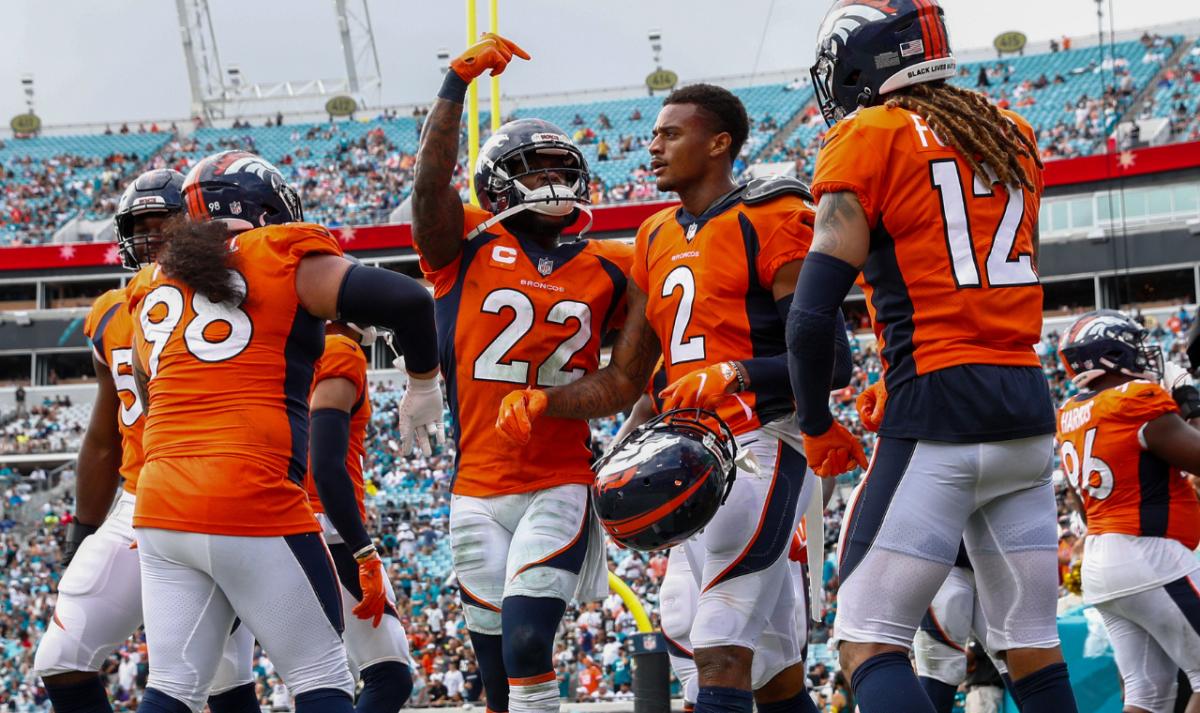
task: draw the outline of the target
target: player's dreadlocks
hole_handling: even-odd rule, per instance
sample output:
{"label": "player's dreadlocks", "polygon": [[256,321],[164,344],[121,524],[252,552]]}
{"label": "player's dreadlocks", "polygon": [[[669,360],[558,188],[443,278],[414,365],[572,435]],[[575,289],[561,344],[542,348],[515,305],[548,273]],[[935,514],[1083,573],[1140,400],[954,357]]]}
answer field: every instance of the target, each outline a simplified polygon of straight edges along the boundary
{"label": "player's dreadlocks", "polygon": [[168,222],[164,227],[164,245],[158,250],[157,262],[168,277],[181,281],[197,293],[216,303],[236,304],[244,297],[230,279],[230,254],[227,244],[229,233],[225,225],[219,221],[205,222],[191,222],[183,215]]}
{"label": "player's dreadlocks", "polygon": [[1002,185],[1021,185],[1028,192],[1035,188],[1019,159],[1022,155],[1031,158],[1038,167],[1042,166],[1036,144],[1024,134],[994,105],[982,94],[939,81],[912,85],[892,93],[886,103],[888,107],[899,107],[920,115],[939,138],[960,153],[977,176],[988,176],[981,165],[986,163]]}

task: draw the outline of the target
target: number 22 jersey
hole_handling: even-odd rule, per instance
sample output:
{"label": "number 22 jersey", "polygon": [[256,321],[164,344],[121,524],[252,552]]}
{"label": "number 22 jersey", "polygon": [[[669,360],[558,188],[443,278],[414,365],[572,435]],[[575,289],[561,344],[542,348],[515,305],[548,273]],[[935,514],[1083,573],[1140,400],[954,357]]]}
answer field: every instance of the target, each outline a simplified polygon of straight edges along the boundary
{"label": "number 22 jersey", "polygon": [[[483,497],[532,491],[569,483],[590,483],[594,476],[591,468],[590,427],[585,420],[540,418],[532,440],[523,447],[511,446],[495,432],[495,421],[502,399],[513,390],[525,387],[545,388],[567,384],[598,368],[601,338],[623,317],[625,286],[633,248],[617,241],[583,240],[563,243],[548,251],[496,224],[465,242],[458,257],[435,271],[422,259],[421,268],[434,287],[442,372],[446,381],[457,452],[456,472],[451,490],[456,494]],[[464,237],[491,216],[485,211],[464,205]]]}

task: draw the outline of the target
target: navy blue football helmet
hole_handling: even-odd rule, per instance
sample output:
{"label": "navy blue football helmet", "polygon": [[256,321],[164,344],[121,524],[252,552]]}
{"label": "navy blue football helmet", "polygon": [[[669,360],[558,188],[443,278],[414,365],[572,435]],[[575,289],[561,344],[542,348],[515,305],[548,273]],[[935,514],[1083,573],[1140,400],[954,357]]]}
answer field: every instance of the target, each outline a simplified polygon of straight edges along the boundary
{"label": "navy blue football helmet", "polygon": [[1086,313],[1075,321],[1060,341],[1059,354],[1067,373],[1077,386],[1084,387],[1094,379],[1105,374],[1117,374],[1155,381],[1161,381],[1164,367],[1163,355],[1159,345],[1150,341],[1149,331],[1120,311],[1102,309]]}
{"label": "navy blue football helmet", "polygon": [[[568,135],[555,125],[539,119],[518,119],[502,125],[482,146],[476,163],[474,177],[475,193],[482,208],[496,215],[511,215],[520,210],[529,210],[546,215],[566,217],[590,205],[589,189],[590,173],[585,157]],[[549,173],[557,174],[562,182],[551,182],[536,188],[528,188],[518,179]],[[557,159],[555,167],[541,167],[533,159],[540,156]]]}
{"label": "navy blue football helmet", "polygon": [[197,221],[220,220],[235,232],[271,225],[276,225],[304,220],[301,202],[295,190],[287,184],[281,172],[266,160],[252,153],[239,150],[230,150],[209,156],[201,160],[189,171],[183,186],[184,199],[189,216]]}
{"label": "navy blue football helmet", "polygon": [[136,233],[136,219],[141,216],[158,215],[167,218],[184,213],[182,191],[184,176],[177,171],[169,169],[155,169],[143,173],[133,180],[122,194],[114,218],[114,227],[121,263],[126,269],[135,270],[153,262],[162,239],[161,233],[155,232]]}
{"label": "navy blue football helmet", "polygon": [[728,495],[735,477],[737,448],[731,429],[714,413],[699,409],[679,409],[666,412],[637,428],[594,464],[596,475],[592,488],[593,507],[602,525],[612,538],[622,546],[641,551],[666,549],[683,542],[708,524]]}
{"label": "navy blue football helmet", "polygon": [[857,109],[881,104],[887,94],[907,86],[952,78],[956,72],[956,61],[950,47],[942,9],[935,0],[837,0],[826,15],[818,32],[816,62],[810,70],[816,95],[823,115],[830,126]]}

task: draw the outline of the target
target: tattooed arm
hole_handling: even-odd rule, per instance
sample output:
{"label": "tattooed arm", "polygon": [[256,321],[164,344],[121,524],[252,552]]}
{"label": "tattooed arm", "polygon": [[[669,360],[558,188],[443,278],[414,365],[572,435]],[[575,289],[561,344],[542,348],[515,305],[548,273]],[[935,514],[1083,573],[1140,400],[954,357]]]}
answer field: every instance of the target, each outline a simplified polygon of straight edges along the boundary
{"label": "tattooed arm", "polygon": [[813,245],[801,269],[787,322],[787,340],[791,381],[801,430],[807,435],[819,435],[828,432],[833,422],[828,403],[834,368],[835,338],[840,307],[866,260],[870,244],[870,230],[862,205],[852,192],[823,194],[817,207]]}
{"label": "tattooed arm", "polygon": [[865,264],[870,242],[870,231],[865,212],[856,195],[852,191],[823,194],[817,208],[814,229],[814,240],[810,253],[822,253],[838,259],[860,269]]}
{"label": "tattooed arm", "polygon": [[645,318],[646,295],[633,281],[629,279],[626,293],[628,315],[613,347],[610,364],[567,385],[546,390],[547,404],[545,415],[553,417],[587,419],[607,416],[630,407],[643,392],[651,377],[661,351],[661,344]]}
{"label": "tattooed arm", "polygon": [[452,262],[462,250],[463,226],[463,205],[451,182],[458,158],[462,104],[443,98],[438,98],[425,122],[416,159],[412,206],[413,211],[412,226],[414,243],[426,262],[435,270]]}

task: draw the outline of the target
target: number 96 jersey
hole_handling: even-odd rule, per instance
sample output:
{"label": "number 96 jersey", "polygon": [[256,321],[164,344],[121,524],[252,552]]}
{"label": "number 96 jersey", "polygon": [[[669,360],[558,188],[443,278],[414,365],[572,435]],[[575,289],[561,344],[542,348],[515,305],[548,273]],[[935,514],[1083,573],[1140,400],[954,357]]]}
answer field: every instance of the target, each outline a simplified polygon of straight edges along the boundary
{"label": "number 96 jersey", "polygon": [[[434,287],[442,372],[446,380],[458,458],[451,492],[462,496],[487,497],[538,490],[565,484],[592,482],[590,428],[584,420],[540,418],[534,439],[516,451],[496,435],[494,424],[502,399],[514,389],[528,386],[544,388],[567,384],[598,368],[601,337],[623,317],[625,285],[633,248],[616,241],[584,240],[563,243],[548,251],[495,225],[464,243],[457,259],[435,271],[422,259],[421,268]],[[491,215],[471,206],[464,206],[464,237]]]}
{"label": "number 96 jersey", "polygon": [[1175,539],[1192,551],[1200,542],[1200,505],[1195,492],[1180,471],[1146,449],[1142,435],[1143,426],[1164,414],[1178,413],[1178,407],[1162,386],[1146,381],[1139,380],[1096,392],[1083,392],[1068,399],[1059,410],[1057,440],[1059,444],[1062,470],[1068,482],[1080,495],[1086,509],[1088,535],[1114,534]]}
{"label": "number 96 jersey", "polygon": [[236,304],[216,304],[179,281],[168,278],[156,263],[140,271],[127,290],[134,321],[137,358],[148,377],[148,404],[143,440],[146,461],[139,479],[134,526],[241,536],[275,536],[319,531],[302,484],[307,469],[308,403],[315,363],[324,349],[324,322],[301,308],[295,285],[297,266],[304,257],[320,254],[341,255],[339,243],[320,225],[297,223],[249,230],[228,240],[230,278],[244,297]]}

